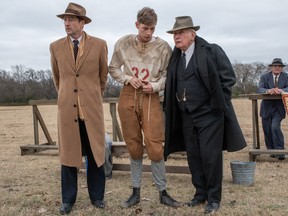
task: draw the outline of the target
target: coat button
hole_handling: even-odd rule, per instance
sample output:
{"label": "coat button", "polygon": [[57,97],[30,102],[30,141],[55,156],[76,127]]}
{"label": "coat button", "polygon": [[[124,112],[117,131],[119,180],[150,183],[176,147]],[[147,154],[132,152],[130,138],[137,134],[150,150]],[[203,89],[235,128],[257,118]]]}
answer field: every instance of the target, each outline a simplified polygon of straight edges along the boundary
{"label": "coat button", "polygon": [[79,90],[75,89],[74,88],[74,92],[77,92]]}
{"label": "coat button", "polygon": [[72,106],[77,107],[77,105],[75,104]]}
{"label": "coat button", "polygon": [[76,122],[78,122],[78,120],[76,119],[73,120]]}
{"label": "coat button", "polygon": [[76,77],[79,77],[79,74],[76,74]]}

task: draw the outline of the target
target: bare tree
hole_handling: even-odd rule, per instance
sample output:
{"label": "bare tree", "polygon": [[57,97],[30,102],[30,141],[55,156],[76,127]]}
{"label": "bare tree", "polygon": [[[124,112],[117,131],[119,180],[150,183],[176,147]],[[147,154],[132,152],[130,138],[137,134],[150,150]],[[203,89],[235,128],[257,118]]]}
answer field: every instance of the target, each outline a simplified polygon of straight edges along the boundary
{"label": "bare tree", "polygon": [[249,64],[235,63],[233,66],[236,76],[236,83],[233,90],[234,90],[234,95],[247,94],[251,93],[256,92],[257,87],[259,80],[260,77],[263,72],[267,70],[267,66],[260,62],[256,62]]}

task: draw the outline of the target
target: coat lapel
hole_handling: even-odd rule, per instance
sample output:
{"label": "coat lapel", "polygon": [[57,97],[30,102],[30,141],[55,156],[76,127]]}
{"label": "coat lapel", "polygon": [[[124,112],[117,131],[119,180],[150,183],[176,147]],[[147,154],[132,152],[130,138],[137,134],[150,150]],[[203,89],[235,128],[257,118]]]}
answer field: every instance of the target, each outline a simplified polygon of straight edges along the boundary
{"label": "coat lapel", "polygon": [[77,69],[79,70],[85,61],[85,60],[90,52],[90,50],[92,46],[92,44],[91,37],[84,32],[83,36],[85,37],[85,42],[83,52],[84,50],[86,51],[80,54],[79,64]]}
{"label": "coat lapel", "polygon": [[281,72],[278,79],[278,86],[280,89],[284,88],[284,79],[283,72]]}
{"label": "coat lapel", "polygon": [[71,67],[72,67],[74,71],[76,71],[76,67],[75,62],[71,53],[70,40],[69,36],[67,36],[65,41],[64,44],[64,50],[67,61]]}
{"label": "coat lapel", "polygon": [[173,64],[171,66],[171,70],[170,68],[169,73],[171,73],[172,82],[173,84],[173,86],[176,90],[176,86],[177,70],[178,64],[181,53],[180,49],[174,48],[175,49],[173,55],[171,57],[171,61]]}
{"label": "coat lapel", "polygon": [[269,88],[274,88],[274,83],[273,76],[272,72],[269,74],[268,81]]}
{"label": "coat lapel", "polygon": [[195,51],[196,53],[197,59],[196,59],[198,70],[195,71],[197,76],[200,77],[201,81],[202,81],[209,92],[211,91],[209,75],[208,74],[207,61],[206,50],[204,46],[197,45],[197,42],[196,44],[194,53]]}

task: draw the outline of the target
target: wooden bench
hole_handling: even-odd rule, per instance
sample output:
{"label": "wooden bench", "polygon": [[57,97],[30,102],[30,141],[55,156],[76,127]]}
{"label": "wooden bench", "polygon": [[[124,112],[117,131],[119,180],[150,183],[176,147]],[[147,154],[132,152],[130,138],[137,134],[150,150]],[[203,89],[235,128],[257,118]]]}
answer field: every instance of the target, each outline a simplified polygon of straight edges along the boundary
{"label": "wooden bench", "polygon": [[56,145],[56,142],[53,142],[53,144],[46,143],[42,144],[34,145],[24,145],[20,146],[21,154],[21,156],[32,154],[43,151],[48,150],[58,150],[58,145]]}
{"label": "wooden bench", "polygon": [[[32,145],[28,145],[20,146],[21,150],[21,155],[23,155],[36,154],[34,153],[50,150],[58,150],[58,144],[57,146],[55,141],[53,145],[46,143],[47,144]],[[125,142],[112,142],[112,146],[111,151],[114,159],[116,156],[120,156],[124,154],[128,153],[127,148]],[[188,166],[167,165],[166,168],[166,173],[173,173],[190,174],[190,170],[189,170]],[[130,163],[114,163],[113,161],[113,170],[122,171],[130,171]],[[185,153],[176,153],[171,155],[172,159],[175,154],[176,157],[174,158],[178,158],[185,159]],[[149,165],[143,164],[143,172],[151,172],[151,166]],[[83,165],[83,168],[85,168],[85,165]]]}
{"label": "wooden bench", "polygon": [[280,154],[284,154],[284,155],[288,154],[288,150],[284,150],[270,149],[251,149],[253,150],[249,150],[249,157],[250,161],[254,161],[256,160],[256,156],[260,155],[261,154],[268,154],[273,155],[273,154],[277,155]]}
{"label": "wooden bench", "polygon": [[[173,173],[190,174],[190,171],[187,163],[187,166],[186,166],[166,165],[166,173]],[[112,155],[122,155],[126,153],[128,153],[125,142],[113,142],[112,145]],[[126,171],[130,171],[130,164],[116,163],[113,162],[113,170]],[[145,172],[151,172],[151,166],[149,165],[143,164],[142,171]],[[172,159],[174,155],[178,155],[178,159],[179,157],[179,155],[186,155],[185,153],[179,152],[181,153],[176,153],[171,155]],[[180,157],[181,159],[186,158],[184,157]]]}

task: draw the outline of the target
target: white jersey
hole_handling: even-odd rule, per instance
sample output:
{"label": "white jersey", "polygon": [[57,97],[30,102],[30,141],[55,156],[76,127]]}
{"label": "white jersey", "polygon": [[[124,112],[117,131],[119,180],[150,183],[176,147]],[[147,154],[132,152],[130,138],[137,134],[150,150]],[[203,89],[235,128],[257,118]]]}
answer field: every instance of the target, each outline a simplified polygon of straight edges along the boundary
{"label": "white jersey", "polygon": [[113,54],[112,59],[109,66],[109,72],[112,77],[116,80],[121,83],[128,84],[131,78],[136,77],[146,81],[150,82],[153,88],[153,92],[158,92],[164,89],[167,71],[167,68],[172,51],[171,48],[167,42],[158,37],[152,38],[154,39],[147,43],[142,43],[136,40],[136,35],[128,35],[119,39],[115,45]]}

